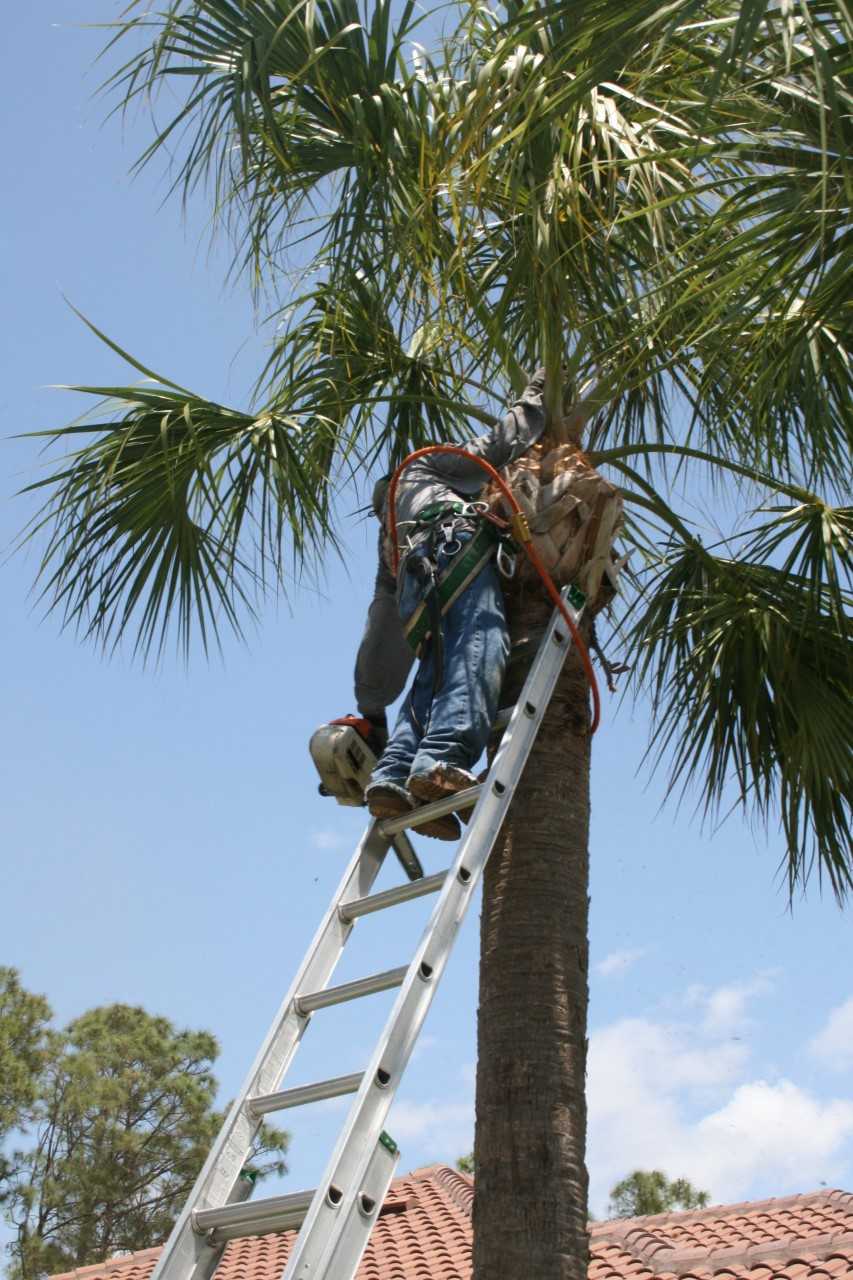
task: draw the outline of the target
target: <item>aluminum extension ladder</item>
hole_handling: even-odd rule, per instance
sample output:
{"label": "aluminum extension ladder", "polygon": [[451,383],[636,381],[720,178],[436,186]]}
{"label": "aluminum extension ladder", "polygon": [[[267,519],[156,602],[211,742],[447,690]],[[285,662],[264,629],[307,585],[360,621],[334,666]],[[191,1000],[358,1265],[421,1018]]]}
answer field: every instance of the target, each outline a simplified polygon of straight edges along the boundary
{"label": "aluminum extension ladder", "polygon": [[[399,1152],[382,1127],[480,876],[493,847],[572,642],[564,618],[554,610],[516,705],[497,719],[507,727],[483,784],[424,806],[400,818],[370,822],[244,1084],[231,1109],[157,1263],[151,1280],[210,1280],[228,1240],[299,1228],[282,1280],[353,1280],[392,1178]],[[318,1189],[251,1202],[252,1179],[242,1174],[258,1127],[268,1113],[350,1093],[356,1095]],[[323,1008],[395,987],[400,990],[366,1070],[283,1091],[280,1086],[313,1014]],[[338,986],[327,985],[357,918],[439,890],[440,894],[410,963]],[[404,866],[412,861],[405,831],[433,817],[468,807],[474,810],[449,869],[372,895],[370,891],[389,849],[394,847]],[[562,597],[576,622],[583,609],[583,596],[572,587]]]}

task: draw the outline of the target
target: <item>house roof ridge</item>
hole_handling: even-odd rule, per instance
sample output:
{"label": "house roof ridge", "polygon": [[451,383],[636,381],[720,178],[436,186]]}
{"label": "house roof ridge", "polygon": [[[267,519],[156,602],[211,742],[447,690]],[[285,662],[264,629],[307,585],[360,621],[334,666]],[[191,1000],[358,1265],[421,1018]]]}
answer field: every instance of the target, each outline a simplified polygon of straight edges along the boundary
{"label": "house roof ridge", "polygon": [[[792,1240],[771,1240],[754,1243],[744,1247],[733,1246],[726,1249],[704,1249],[663,1251],[661,1256],[643,1259],[655,1275],[676,1274],[686,1280],[687,1276],[695,1274],[705,1280],[736,1267],[748,1270],[778,1262],[784,1269],[799,1264],[808,1266],[840,1256],[853,1263],[853,1231],[842,1235],[828,1234]],[[690,1271],[686,1272],[680,1268],[689,1263]]]}
{"label": "house roof ridge", "polygon": [[416,1178],[423,1181],[437,1172],[444,1171],[463,1178],[467,1177],[445,1162],[437,1161],[426,1165],[419,1166],[394,1178],[391,1185],[393,1187],[399,1182],[411,1178]]}
{"label": "house roof ridge", "polygon": [[405,1173],[398,1175],[393,1180],[392,1185],[401,1180],[407,1178],[417,1178],[421,1179],[430,1175],[433,1170],[445,1167],[449,1167],[442,1162],[433,1162],[428,1164],[419,1166]]}
{"label": "house roof ridge", "polygon": [[76,1279],[103,1273],[105,1269],[124,1266],[132,1258],[135,1264],[138,1260],[143,1260],[150,1256],[155,1256],[159,1255],[163,1247],[162,1243],[139,1250],[129,1250],[112,1256],[103,1262],[88,1264],[59,1273],[52,1273],[50,1280],[68,1280],[72,1277]]}
{"label": "house roof ridge", "polygon": [[845,1203],[853,1213],[853,1193],[839,1189],[826,1189],[825,1193],[828,1198],[834,1201],[840,1201]]}
{"label": "house roof ridge", "polygon": [[673,1223],[683,1223],[688,1220],[702,1222],[718,1218],[748,1215],[769,1210],[776,1211],[808,1207],[823,1202],[847,1204],[853,1213],[853,1194],[839,1189],[822,1188],[815,1191],[753,1201],[743,1201],[730,1204],[709,1205],[701,1209],[674,1211],[651,1215],[640,1215],[629,1218],[618,1218],[590,1224],[590,1234],[592,1239],[623,1239],[633,1231],[644,1232],[653,1237],[656,1228]]}
{"label": "house roof ridge", "polygon": [[433,1177],[441,1185],[457,1207],[470,1218],[473,1210],[474,1185],[473,1178],[454,1168],[446,1165],[434,1168]]}

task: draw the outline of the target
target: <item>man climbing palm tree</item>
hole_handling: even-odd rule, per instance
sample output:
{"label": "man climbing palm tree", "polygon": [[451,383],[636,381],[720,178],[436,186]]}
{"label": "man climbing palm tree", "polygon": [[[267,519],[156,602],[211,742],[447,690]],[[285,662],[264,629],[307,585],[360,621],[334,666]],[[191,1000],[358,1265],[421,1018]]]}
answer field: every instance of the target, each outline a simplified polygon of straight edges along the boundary
{"label": "man climbing palm tree", "polygon": [[[157,653],[175,626],[183,650],[252,614],[256,589],[285,583],[289,559],[310,564],[334,538],[334,499],[340,478],[396,458],[428,439],[455,439],[470,416],[493,426],[468,397],[482,383],[523,387],[517,360],[541,350],[550,373],[543,398],[558,428],[560,363],[578,384],[602,364],[614,370],[603,416],[578,442],[595,468],[609,468],[626,501],[625,544],[640,560],[617,623],[635,658],[633,681],[655,716],[650,758],[669,770],[668,791],[695,782],[706,814],[739,806],[777,831],[792,893],[817,870],[841,900],[853,887],[850,830],[850,491],[849,192],[849,13],[839,2],[612,3],[427,6],[356,0],[171,0],[154,8],[129,0],[112,36],[134,46],[111,78],[125,107],[171,90],[143,159],[168,155],[176,189],[194,197],[210,178],[213,211],[235,230],[236,260],[288,307],[250,412],[222,405],[167,379],[126,387],[83,388],[108,404],[93,420],[51,433],[74,451],[33,487],[49,496],[31,531],[47,540],[40,571],[45,600],[106,647],[134,635],[140,654]],[[477,1280],[585,1280],[588,1260],[585,1085],[587,1022],[590,727],[584,671],[569,658],[484,879],[478,1057],[474,1274]],[[693,499],[708,484],[734,499],[731,537],[707,539]],[[520,635],[541,625],[539,597],[528,592],[514,622]],[[413,41],[426,16],[437,29],[454,13],[431,52]]]}
{"label": "man climbing palm tree", "polygon": [[[399,696],[411,665],[413,650],[422,656],[414,682],[366,792],[369,811],[376,817],[400,816],[414,806],[475,785],[471,769],[484,750],[497,709],[509,645],[501,585],[494,554],[497,544],[483,523],[484,505],[477,502],[487,476],[478,464],[456,454],[434,454],[411,463],[401,475],[397,495],[397,547],[393,547],[388,525],[388,481],[378,483],[373,508],[382,521],[376,585],[354,671],[358,710],[380,734],[386,729],[385,708]],[[541,400],[546,374],[540,368],[514,406],[492,430],[467,444],[467,451],[500,468],[522,456],[542,435],[546,418]],[[451,814],[434,819],[418,828],[425,834],[450,841],[460,836],[459,818]],[[400,556],[397,576],[392,562]]]}

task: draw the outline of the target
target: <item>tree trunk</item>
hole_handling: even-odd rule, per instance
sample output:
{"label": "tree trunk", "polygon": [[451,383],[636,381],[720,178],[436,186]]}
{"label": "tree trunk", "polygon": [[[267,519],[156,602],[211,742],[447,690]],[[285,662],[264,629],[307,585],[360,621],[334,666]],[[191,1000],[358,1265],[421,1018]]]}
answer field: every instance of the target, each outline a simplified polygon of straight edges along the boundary
{"label": "tree trunk", "polygon": [[[585,1078],[588,987],[588,850],[590,753],[588,687],[574,650],[569,655],[497,845],[485,871],[482,914],[475,1154],[474,1280],[586,1280],[588,1266]],[[507,598],[512,640],[531,635],[533,652],[551,609],[537,583],[525,583]],[[504,705],[516,699],[527,664],[508,673]]]}

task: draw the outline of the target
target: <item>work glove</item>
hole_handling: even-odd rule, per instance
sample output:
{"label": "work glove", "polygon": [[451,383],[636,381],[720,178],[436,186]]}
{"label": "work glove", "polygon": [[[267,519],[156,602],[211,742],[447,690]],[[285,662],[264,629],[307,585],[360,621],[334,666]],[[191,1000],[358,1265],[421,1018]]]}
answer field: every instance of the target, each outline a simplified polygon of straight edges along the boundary
{"label": "work glove", "polygon": [[388,737],[387,719],[384,713],[373,713],[371,716],[352,714],[334,719],[328,723],[335,725],[346,725],[356,730],[377,757],[381,755],[387,745]]}
{"label": "work glove", "polygon": [[382,713],[374,713],[370,716],[365,716],[364,720],[371,727],[366,740],[371,749],[377,757],[381,756],[388,742],[389,734],[386,714]]}

